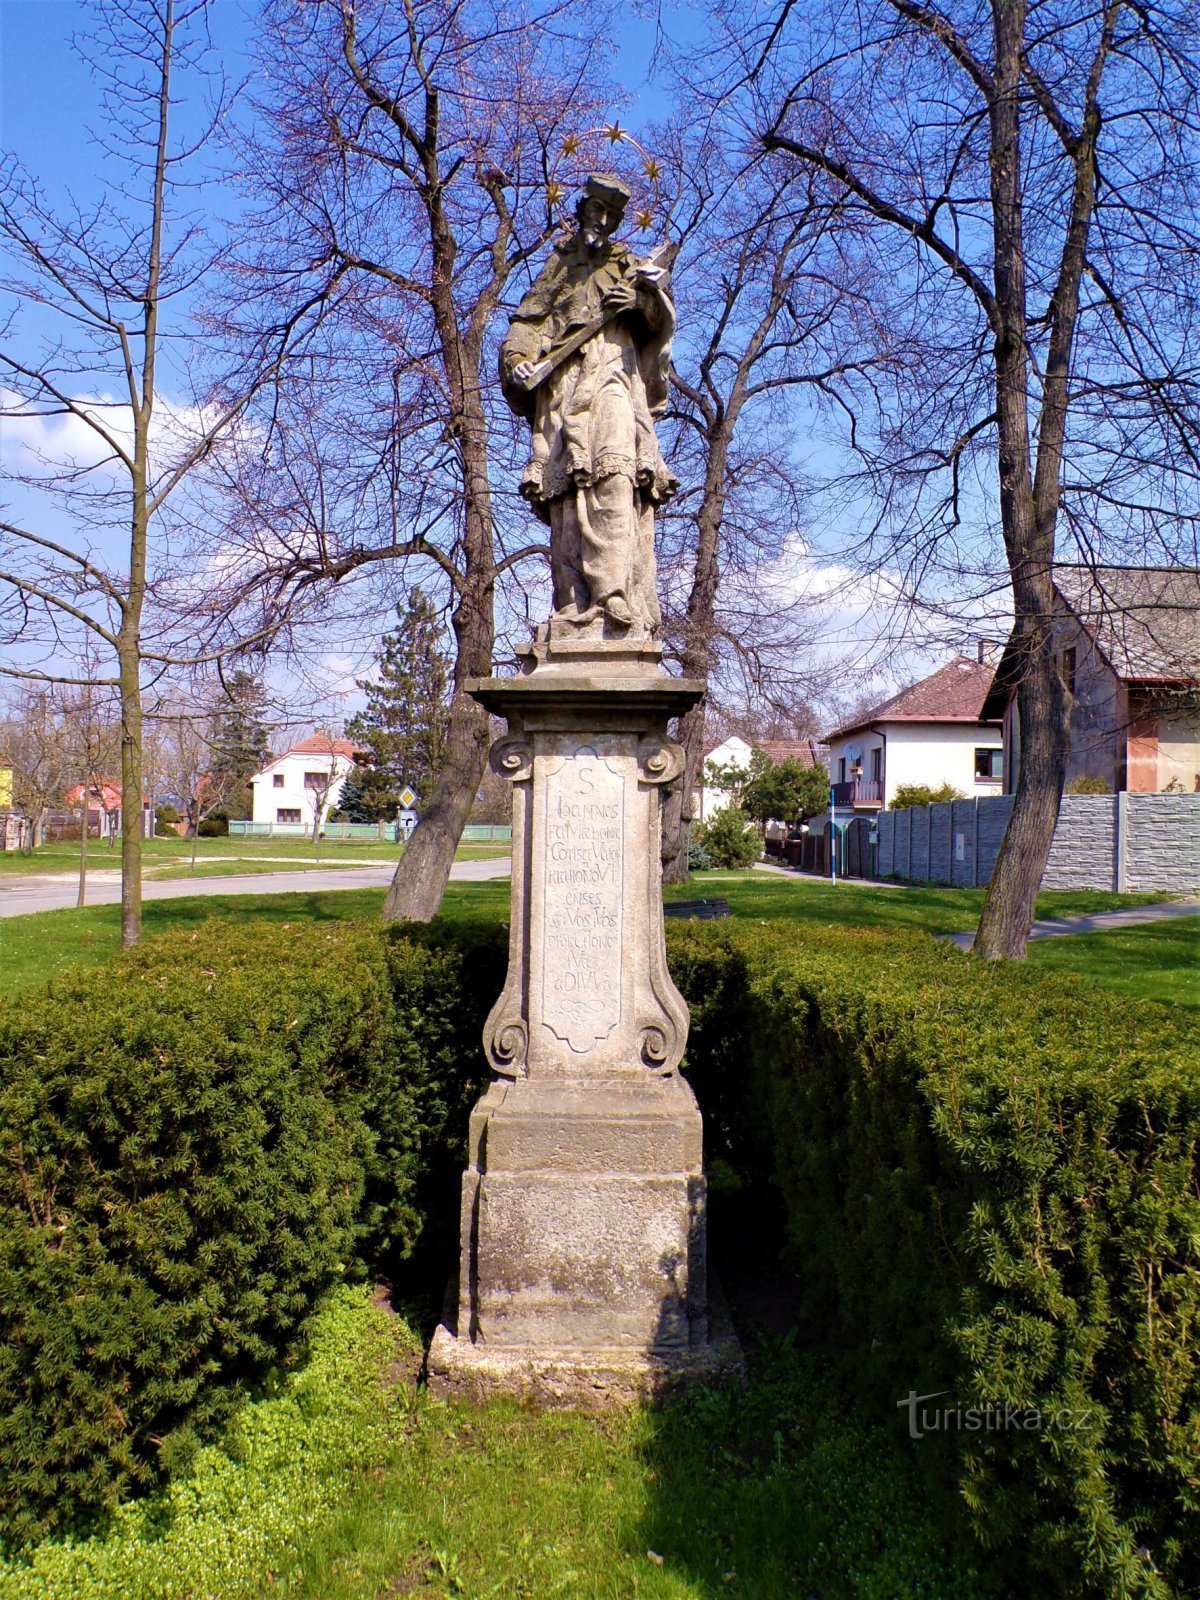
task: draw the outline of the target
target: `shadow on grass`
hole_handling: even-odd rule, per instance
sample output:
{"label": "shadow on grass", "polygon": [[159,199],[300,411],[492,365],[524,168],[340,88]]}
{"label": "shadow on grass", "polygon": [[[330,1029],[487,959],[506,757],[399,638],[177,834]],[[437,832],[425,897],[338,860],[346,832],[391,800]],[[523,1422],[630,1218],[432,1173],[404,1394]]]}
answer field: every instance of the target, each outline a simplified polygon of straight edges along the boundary
{"label": "shadow on grass", "polygon": [[734,1202],[714,1207],[716,1266],[723,1271],[747,1362],[747,1382],[716,1390],[701,1390],[651,1416],[641,1453],[648,1494],[642,1517],[626,1533],[627,1546],[697,1597],[738,1596],[745,1600],[913,1600],[926,1596],[954,1596],[956,1600],[999,1600],[1006,1589],[985,1571],[981,1554],[965,1534],[944,1456],[919,1458],[906,1433],[903,1413],[856,1393],[851,1362],[824,1342],[822,1330],[797,1324],[798,1289],[780,1262],[774,1230],[744,1235],[740,1225],[763,1196],[755,1196],[750,1207]]}

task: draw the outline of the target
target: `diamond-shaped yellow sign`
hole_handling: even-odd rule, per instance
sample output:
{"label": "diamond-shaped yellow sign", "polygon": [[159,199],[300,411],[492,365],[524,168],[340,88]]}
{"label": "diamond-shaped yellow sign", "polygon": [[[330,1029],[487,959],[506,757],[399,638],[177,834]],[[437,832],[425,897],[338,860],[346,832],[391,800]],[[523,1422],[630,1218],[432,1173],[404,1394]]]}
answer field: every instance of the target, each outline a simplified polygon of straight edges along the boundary
{"label": "diamond-shaped yellow sign", "polygon": [[399,796],[401,804],[404,808],[411,808],[415,803],[418,797],[414,791],[409,787],[405,787]]}

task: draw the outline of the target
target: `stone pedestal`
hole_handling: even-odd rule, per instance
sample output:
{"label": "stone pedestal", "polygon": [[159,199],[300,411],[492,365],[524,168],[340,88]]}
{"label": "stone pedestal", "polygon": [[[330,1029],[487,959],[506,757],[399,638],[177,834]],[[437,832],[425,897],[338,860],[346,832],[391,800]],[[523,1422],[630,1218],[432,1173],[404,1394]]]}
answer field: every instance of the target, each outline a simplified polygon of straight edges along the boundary
{"label": "stone pedestal", "polygon": [[431,1345],[428,1374],[435,1389],[478,1397],[505,1391],[547,1405],[600,1407],[638,1400],[739,1367],[737,1343],[723,1318],[712,1328],[705,1268],[705,1202],[700,1115],[690,1088],[677,1072],[687,1034],[688,1012],[666,969],[661,898],[660,813],[663,788],[680,774],[682,753],[667,737],[667,721],[696,703],[701,686],[666,676],[654,644],[605,640],[594,630],[553,623],[529,649],[521,677],[477,682],[471,690],[487,708],[508,718],[509,733],[492,748],[492,765],[515,785],[511,935],[508,980],[486,1024],[484,1043],[495,1078],[471,1115],[469,1166],[463,1180],[461,1253],[457,1303]]}

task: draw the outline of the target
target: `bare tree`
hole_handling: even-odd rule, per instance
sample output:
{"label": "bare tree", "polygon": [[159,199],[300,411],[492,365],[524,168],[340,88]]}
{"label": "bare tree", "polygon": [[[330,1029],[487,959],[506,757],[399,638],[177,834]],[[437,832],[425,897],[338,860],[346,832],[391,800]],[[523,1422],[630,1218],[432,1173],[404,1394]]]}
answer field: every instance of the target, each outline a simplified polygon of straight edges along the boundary
{"label": "bare tree", "polygon": [[[220,253],[186,210],[189,167],[207,137],[204,127],[174,130],[182,82],[215,89],[209,127],[229,110],[223,85],[202,70],[206,0],[106,0],[91,7],[92,33],[79,44],[100,85],[104,127],[97,136],[105,192],[90,209],[52,204],[12,157],[0,165],[0,238],[7,252],[0,291],[9,304],[0,351],[4,391],[0,414],[20,437],[61,418],[68,442],[52,456],[34,445],[11,472],[30,508],[19,519],[0,521],[0,630],[25,653],[3,671],[44,683],[107,685],[118,690],[121,708],[122,866],[122,944],[131,945],[140,936],[143,678],[202,648],[169,622],[168,601],[189,612],[189,596],[176,574],[167,517],[177,515],[193,473],[238,421],[255,389],[278,371],[291,339],[319,298],[299,305],[260,342],[239,385],[208,385],[208,399],[178,362],[172,373],[190,399],[174,404],[163,394],[164,318],[183,297],[193,296]],[[88,646],[107,656],[110,674],[100,680],[70,667]],[[19,312],[37,307],[39,321],[27,334]]]}
{"label": "bare tree", "polygon": [[[684,676],[703,679],[716,692],[731,670],[753,694],[780,707],[810,690],[815,607],[800,591],[785,595],[772,579],[789,538],[797,540],[806,515],[802,471],[795,462],[795,415],[799,390],[837,398],[884,357],[872,347],[870,296],[845,228],[834,239],[829,223],[840,205],[825,177],[798,169],[789,158],[731,150],[720,126],[694,113],[663,136],[664,159],[677,190],[676,221],[681,246],[674,276],[677,297],[686,308],[674,356],[675,438],[672,460],[685,486],[666,524],[664,540],[672,547],[665,567],[687,572],[688,594],[671,631]],[[669,799],[664,822],[664,878],[686,880],[688,827],[702,767],[706,712],[702,703],[680,721],[685,761],[681,783]]]}
{"label": "bare tree", "polygon": [[321,274],[340,272],[337,303],[313,344],[304,389],[274,394],[265,437],[231,489],[236,507],[224,536],[242,547],[230,601],[282,612],[321,584],[376,572],[391,602],[414,577],[388,577],[400,564],[423,563],[422,583],[446,608],[456,644],[445,759],[387,897],[385,916],[426,921],[435,914],[485,763],[489,724],[463,685],[492,671],[496,588],[520,563],[545,557],[543,534],[507,512],[516,508],[513,425],[491,395],[496,322],[511,286],[549,239],[565,189],[556,181],[573,131],[599,114],[607,8],[510,8],[488,0],[417,0],[401,9],[376,0],[277,1],[268,7],[261,121],[271,136],[245,157],[262,203],[259,235],[236,280],[237,320],[256,331],[273,312],[282,285],[304,295]]}
{"label": "bare tree", "polygon": [[[1069,702],[1054,656],[1052,566],[1063,527],[1090,564],[1115,547],[1168,560],[1196,547],[1200,471],[1195,282],[1197,73],[1190,7],[1119,0],[991,0],[985,5],[840,0],[804,9],[787,0],[737,52],[760,97],[764,144],[827,178],[845,199],[845,213],[871,224],[886,314],[923,329],[925,355],[856,417],[857,445],[867,454],[887,550],[916,574],[953,551],[964,575],[969,527],[999,522],[1014,617],[1009,647],[1021,730],[1020,774],[1011,818],[984,904],[974,949],[987,958],[1022,956],[1056,822],[1065,772]],[[973,558],[982,582],[988,562]]]}
{"label": "bare tree", "polygon": [[[103,819],[111,848],[115,835],[118,815],[124,823],[128,813],[123,807],[123,793],[118,793],[111,780],[114,765],[120,760],[121,724],[112,687],[85,681],[77,687],[62,692],[61,706],[63,735],[67,761],[76,781],[63,798],[75,795],[80,817],[80,848],[76,906],[82,908],[85,904],[88,861],[90,818],[93,800]],[[139,793],[135,824],[140,835],[142,823],[141,797]]]}
{"label": "bare tree", "polygon": [[203,688],[194,696],[173,695],[159,703],[147,718],[157,734],[158,775],[169,792],[183,804],[186,832],[192,844],[190,865],[194,868],[201,823],[228,801],[234,789],[240,785],[240,775],[220,765],[217,755],[221,735],[216,723],[221,700],[216,688]]}
{"label": "bare tree", "polygon": [[31,852],[43,844],[47,812],[59,802],[73,779],[65,729],[62,691],[55,687],[26,685],[19,688],[8,702],[5,721],[0,726],[0,763],[13,769],[13,803],[26,819],[25,852]]}
{"label": "bare tree", "polygon": [[[323,828],[333,797],[339,786],[343,775],[339,773],[337,761],[339,740],[326,730],[319,730],[308,743],[317,746],[317,765],[304,773],[304,790],[307,803],[312,816],[312,837],[315,849],[315,859],[319,861]],[[318,763],[327,759],[327,766]]]}

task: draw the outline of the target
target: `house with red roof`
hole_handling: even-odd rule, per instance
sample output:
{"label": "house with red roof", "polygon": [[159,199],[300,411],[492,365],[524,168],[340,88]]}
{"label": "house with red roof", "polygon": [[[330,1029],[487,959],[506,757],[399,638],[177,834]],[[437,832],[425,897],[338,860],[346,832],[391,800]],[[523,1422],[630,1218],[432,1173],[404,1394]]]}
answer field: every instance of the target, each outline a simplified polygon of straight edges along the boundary
{"label": "house with red roof", "polygon": [[[86,809],[89,834],[102,839],[115,838],[121,834],[122,787],[118,780],[95,779],[87,787]],[[80,782],[67,790],[62,798],[64,807],[83,813],[85,786]],[[142,835],[152,839],[154,830],[153,813],[149,796],[142,795]]]}
{"label": "house with red roof", "polygon": [[345,778],[354,765],[359,748],[346,739],[317,732],[289,748],[250,779],[253,799],[252,816],[254,824],[269,824],[273,832],[299,835],[310,834],[323,825],[338,807]]}
{"label": "house with red roof", "polygon": [[915,784],[938,788],[947,783],[969,799],[1001,794],[1003,775],[1003,737],[1001,715],[984,713],[994,674],[991,664],[959,655],[934,672],[827,735],[833,798],[843,821],[856,814],[868,815],[890,806],[899,788]]}

